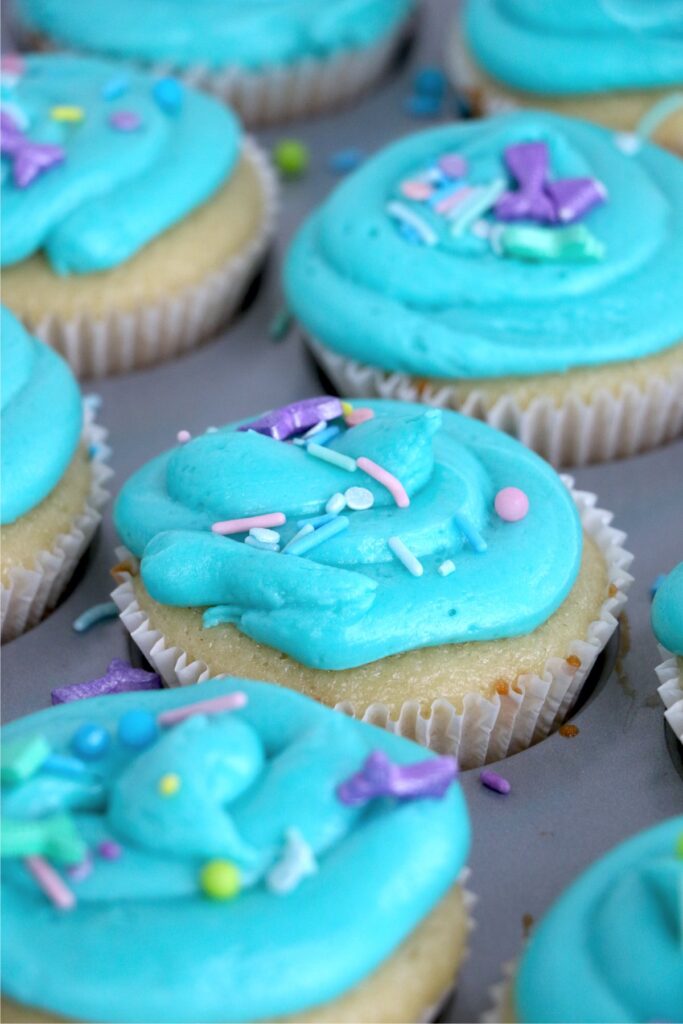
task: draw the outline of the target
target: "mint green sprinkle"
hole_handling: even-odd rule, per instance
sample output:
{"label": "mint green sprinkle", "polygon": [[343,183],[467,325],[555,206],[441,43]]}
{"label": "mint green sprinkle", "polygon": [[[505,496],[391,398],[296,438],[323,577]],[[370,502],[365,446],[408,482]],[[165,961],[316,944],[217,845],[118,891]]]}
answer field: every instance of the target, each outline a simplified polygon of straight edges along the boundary
{"label": "mint green sprinkle", "polygon": [[495,232],[492,241],[495,249],[502,255],[535,262],[589,262],[603,259],[605,254],[605,245],[584,225],[575,225],[565,228],[549,228],[525,225],[507,225],[499,232]]}
{"label": "mint green sprinkle", "polygon": [[341,469],[351,472],[356,471],[357,468],[356,461],[348,456],[342,454],[333,449],[313,443],[309,443],[305,449],[307,453],[321,460],[329,463]]}

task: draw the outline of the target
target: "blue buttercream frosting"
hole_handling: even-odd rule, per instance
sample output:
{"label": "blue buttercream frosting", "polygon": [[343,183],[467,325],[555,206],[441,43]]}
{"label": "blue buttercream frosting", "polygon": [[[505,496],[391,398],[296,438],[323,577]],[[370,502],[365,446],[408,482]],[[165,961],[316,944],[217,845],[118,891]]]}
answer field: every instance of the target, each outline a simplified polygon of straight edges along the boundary
{"label": "blue buttercream frosting", "polygon": [[[614,133],[598,126],[542,113],[527,112],[441,127],[405,138],[387,148],[345,180],[306,222],[295,237],[285,263],[284,280],[288,303],[308,333],[341,355],[388,370],[439,378],[490,378],[548,373],[644,357],[668,348],[683,340],[683,165],[679,159],[649,143],[627,156]],[[530,261],[501,254],[495,247],[496,232],[505,227],[490,212],[469,228],[454,236],[451,221],[432,210],[430,202],[410,202],[401,193],[401,185],[432,174],[441,156],[455,154],[465,159],[466,173],[454,186],[483,187],[500,181],[513,190],[504,161],[505,148],[525,142],[547,143],[551,179],[594,178],[605,188],[605,199],[572,227],[590,232],[603,256],[586,262]],[[397,202],[434,235],[434,244],[421,244],[391,212]],[[529,225],[552,236],[559,228]]]}
{"label": "blue buttercream frosting", "polygon": [[[72,702],[16,722],[3,730],[3,748],[42,735],[54,754],[72,755],[71,740],[85,722],[106,728],[110,746],[81,779],[53,775],[47,766],[22,783],[3,787],[3,820],[35,821],[66,811],[93,855],[92,872],[78,879],[54,865],[78,901],[69,912],[54,908],[17,858],[2,861],[3,989],[11,999],[71,1019],[117,1021],[254,1021],[291,1013],[329,1002],[361,982],[398,947],[455,882],[469,852],[469,823],[462,791],[454,784],[441,799],[377,800],[363,806],[346,806],[336,795],[337,786],[358,771],[371,752],[380,751],[396,764],[411,764],[434,756],[412,743],[346,717],[284,689],[251,682],[215,680],[191,689],[128,694]],[[121,717],[131,709],[157,714],[236,691],[245,692],[249,701],[241,711],[195,715],[178,724],[163,727],[144,749],[132,749],[117,738]],[[273,890],[268,876],[281,857],[289,829],[296,829],[315,857],[318,869],[285,894]],[[200,888],[200,869],[215,858],[231,861],[239,871],[242,891],[227,903],[207,898]],[[96,847],[107,839],[120,845],[120,857],[110,860],[95,854]],[[178,778],[172,794],[161,793],[158,782],[169,773]]]}
{"label": "blue buttercream frosting", "polygon": [[488,73],[505,84],[534,93],[565,95],[683,84],[683,11],[679,0],[573,0],[572,4],[534,0],[468,0],[465,12],[464,28],[467,44],[476,61]]}
{"label": "blue buttercream frosting", "polygon": [[[1,264],[14,264],[42,250],[56,274],[84,274],[109,269],[124,262],[208,198],[230,177],[240,152],[240,127],[229,110],[205,95],[183,87],[178,104],[169,104],[155,92],[153,77],[105,60],[80,58],[62,55],[27,56],[23,73],[7,77],[3,92],[3,110],[21,121],[21,129],[30,141],[58,145],[64,149],[64,161],[38,175],[26,188],[18,187],[8,166],[3,167],[2,195]],[[54,120],[54,107],[75,107],[83,113],[78,121]],[[120,115],[131,115],[136,126],[125,131],[115,126]]]}
{"label": "blue buttercream frosting", "polygon": [[2,481],[0,492],[0,523],[5,524],[13,522],[36,506],[48,496],[63,476],[77,449],[82,427],[82,404],[78,385],[66,362],[52,349],[30,336],[10,312],[2,306],[0,310],[0,375],[1,397],[0,428],[0,474]]}
{"label": "blue buttercream frosting", "polygon": [[566,891],[534,930],[514,983],[514,1014],[519,1023],[582,1021],[586,1024],[639,1024],[656,1021],[679,1022],[683,1017],[683,859],[680,845],[683,832],[683,817],[675,817],[636,836],[601,858]]}
{"label": "blue buttercream frosting", "polygon": [[103,0],[70,0],[66,5],[59,0],[19,0],[18,11],[29,26],[68,46],[147,62],[168,61],[180,68],[197,65],[221,68],[228,66],[257,70],[292,64],[310,57],[327,57],[348,49],[361,49],[373,45],[410,13],[415,0],[303,0],[193,0],[189,4],[184,0],[119,0],[113,5]]}
{"label": "blue buttercream frosting", "polygon": [[651,612],[652,626],[657,639],[663,646],[676,655],[683,656],[683,561],[665,578],[657,589],[653,602]]}
{"label": "blue buttercream frosting", "polygon": [[[126,546],[141,558],[141,576],[151,597],[164,604],[186,607],[218,607],[219,619],[231,621],[246,635],[315,668],[346,669],[417,647],[508,637],[532,631],[560,607],[577,577],[582,551],[582,531],[573,500],[551,466],[516,441],[466,417],[413,404],[368,401],[375,418],[341,432],[327,448],[355,460],[363,455],[399,478],[410,498],[410,506],[399,509],[387,489],[359,469],[349,472],[313,457],[303,447],[230,426],[205,434],[152,460],[126,482],[115,505],[115,524]],[[256,549],[244,543],[245,533],[222,537],[211,531],[213,522],[278,512],[287,518],[279,533],[283,545],[293,538],[303,520],[323,514],[329,497],[355,485],[369,489],[375,504],[365,511],[344,510],[349,527],[302,555]],[[504,522],[493,509],[496,492],[514,485],[527,494],[531,508],[522,522]],[[398,535],[424,566],[424,575],[415,578],[393,555],[387,540]],[[444,578],[437,569],[446,558],[456,561],[457,571]]]}

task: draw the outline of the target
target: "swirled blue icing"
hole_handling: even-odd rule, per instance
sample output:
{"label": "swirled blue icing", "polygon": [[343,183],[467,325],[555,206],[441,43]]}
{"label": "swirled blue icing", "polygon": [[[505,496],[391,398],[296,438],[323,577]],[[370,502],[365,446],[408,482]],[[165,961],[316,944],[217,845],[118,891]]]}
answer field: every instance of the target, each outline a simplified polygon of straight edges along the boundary
{"label": "swirled blue icing", "polygon": [[586,871],[564,894],[537,925],[521,961],[514,988],[514,1015],[519,1024],[572,1021],[629,1024],[658,1021],[674,1022],[683,1019],[683,858],[676,847],[683,832],[683,817],[675,817],[644,832],[615,848]]}
{"label": "swirled blue icing", "polygon": [[62,477],[77,449],[82,427],[82,404],[78,385],[66,362],[49,347],[30,336],[6,308],[0,306],[0,407],[0,474],[3,482],[0,491],[0,523],[11,523],[39,504],[54,488]]}
{"label": "swirled blue icing", "polygon": [[308,57],[325,57],[347,49],[361,49],[373,45],[403,19],[414,6],[414,0],[285,0],[262,0],[245,4],[242,0],[193,0],[189,6],[184,0],[120,0],[113,6],[102,0],[70,0],[66,5],[57,0],[19,0],[18,11],[28,25],[71,47],[146,61],[169,61],[179,68],[200,64],[220,68],[231,65],[257,70],[281,64],[290,64]]}
{"label": "swirled blue icing", "polygon": [[511,86],[534,93],[566,95],[599,92],[607,90],[680,85],[683,81],[683,6],[679,0],[577,0],[570,5],[540,0],[468,0],[464,21],[465,39],[475,59],[491,76]]}
{"label": "swirled blue icing", "polygon": [[[683,287],[683,164],[676,157],[648,144],[629,157],[617,146],[614,134],[598,126],[533,111],[444,126],[397,141],[345,180],[306,222],[295,237],[286,260],[284,278],[288,302],[308,333],[339,354],[389,370],[445,378],[480,378],[547,373],[647,356],[680,342],[683,334],[680,294]],[[470,230],[453,238],[447,221],[426,209],[419,215],[437,235],[436,245],[418,245],[402,236],[387,209],[403,181],[413,179],[445,154],[460,153],[468,163],[467,183],[481,186],[505,177],[504,148],[529,140],[547,143],[553,178],[595,177],[606,187],[607,201],[588,212],[580,226],[589,229],[604,249],[603,259],[587,263],[529,262],[497,255],[489,240]]]}
{"label": "swirled blue icing", "polygon": [[[3,748],[37,735],[45,737],[54,753],[71,755],[71,740],[79,725],[92,722],[109,730],[110,747],[81,780],[59,777],[45,768],[20,785],[3,788],[3,819],[39,819],[66,811],[92,851],[106,838],[122,845],[121,856],[113,861],[94,856],[92,873],[78,881],[64,875],[78,902],[68,913],[53,908],[17,859],[2,861],[3,990],[16,1001],[73,1019],[118,1021],[253,1021],[295,1012],[333,1000],[369,975],[412,931],[456,880],[470,847],[468,817],[460,787],[453,785],[442,799],[378,800],[364,806],[345,806],[336,795],[337,786],[358,770],[371,751],[380,750],[397,764],[410,764],[433,756],[416,745],[340,715],[285,689],[252,682],[217,680],[192,689],[130,694],[72,702],[19,721],[3,729]],[[118,722],[129,709],[159,713],[236,691],[247,693],[247,707],[231,713],[194,716],[167,728],[143,750],[133,750],[118,739]],[[267,874],[281,856],[286,830],[296,828],[315,855],[319,869],[284,895],[269,890]],[[215,857],[231,860],[240,871],[242,891],[228,903],[205,898],[197,883],[202,865]],[[160,794],[158,780],[167,773],[178,775],[179,787],[172,797]]]}
{"label": "swirled blue icing", "polygon": [[[240,127],[231,112],[211,98],[184,88],[178,105],[165,106],[154,97],[154,78],[116,63],[62,55],[27,56],[24,73],[5,87],[4,100],[12,117],[21,110],[29,140],[57,144],[65,149],[65,161],[38,176],[28,187],[18,188],[11,173],[4,173],[2,188],[1,264],[14,264],[42,249],[56,274],[87,273],[109,269],[123,262],[211,196],[230,175],[240,152]],[[74,106],[84,111],[82,120],[75,122],[56,121],[52,116],[53,107]],[[140,119],[135,130],[116,130],[109,118],[125,111]]]}
{"label": "swirled blue icing", "polygon": [[[474,420],[410,403],[368,402],[376,417],[341,433],[327,448],[351,457],[366,456],[400,479],[412,499],[409,508],[398,508],[386,489],[359,470],[348,472],[314,458],[301,447],[228,426],[157,457],[132,476],[121,491],[115,509],[115,523],[126,546],[141,558],[141,578],[152,597],[164,604],[187,607],[219,606],[243,634],[286,653],[308,666],[330,669],[350,668],[415,647],[508,637],[534,630],[564,601],[576,578],[582,551],[582,531],[572,498],[549,465],[515,441]],[[210,532],[215,521],[278,512],[287,516],[280,535],[284,544],[297,532],[299,521],[323,513],[329,497],[356,484],[370,489],[375,505],[367,511],[345,511],[349,528],[302,555],[259,550],[243,543],[244,534],[225,537]],[[507,486],[519,486],[529,497],[530,511],[522,522],[503,522],[494,511],[495,493]],[[386,541],[397,534],[424,565],[424,575],[416,579],[393,555]],[[445,578],[437,568],[448,557],[456,560],[457,571]],[[481,537],[485,552],[475,551],[466,535]]]}
{"label": "swirled blue icing", "polygon": [[663,646],[676,655],[683,656],[683,561],[670,572],[657,589],[653,602],[651,612],[652,626],[657,639]]}

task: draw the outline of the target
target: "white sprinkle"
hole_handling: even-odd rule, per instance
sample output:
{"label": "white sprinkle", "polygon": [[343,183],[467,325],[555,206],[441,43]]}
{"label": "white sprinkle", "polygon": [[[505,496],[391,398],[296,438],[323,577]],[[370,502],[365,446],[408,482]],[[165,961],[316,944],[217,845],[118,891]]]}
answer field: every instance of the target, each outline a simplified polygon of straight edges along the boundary
{"label": "white sprinkle", "polygon": [[323,430],[327,428],[327,421],[321,420],[308,430],[304,433],[303,437],[307,439],[314,436],[319,433]]}
{"label": "white sprinkle", "polygon": [[343,493],[337,492],[331,496],[326,505],[325,508],[326,513],[330,513],[335,514],[339,513],[346,508],[347,501]]}
{"label": "white sprinkle", "polygon": [[318,865],[313,851],[299,830],[293,827],[286,829],[284,850],[279,861],[275,863],[266,876],[266,885],[269,890],[279,895],[284,895],[296,888],[305,877],[315,874],[318,870]]}
{"label": "white sprinkle", "polygon": [[396,557],[413,576],[418,577],[422,576],[424,572],[424,568],[420,562],[399,537],[394,536],[388,539],[388,544],[393,553]]}
{"label": "white sprinkle", "polygon": [[244,543],[247,545],[255,548],[261,550],[273,551],[278,552],[280,549],[278,544],[270,543],[263,543],[251,536],[246,536]]}
{"label": "white sprinkle", "polygon": [[451,560],[447,558],[438,568],[438,572],[441,576],[445,577],[449,575],[454,572],[456,568],[455,563]]}
{"label": "white sprinkle", "polygon": [[369,489],[362,487],[351,487],[346,490],[344,495],[348,508],[352,510],[366,510],[370,508],[374,505],[374,496]]}
{"label": "white sprinkle", "polygon": [[425,244],[431,246],[436,245],[438,238],[436,233],[429,224],[402,203],[394,201],[387,203],[387,212],[398,221],[407,224],[415,230]]}
{"label": "white sprinkle", "polygon": [[250,529],[249,536],[262,543],[267,544],[279,544],[280,540],[280,535],[278,531],[273,530],[261,527],[255,527]]}
{"label": "white sprinkle", "polygon": [[632,155],[636,153],[640,150],[642,144],[640,138],[633,133],[623,132],[615,135],[615,142],[618,148],[627,155]]}
{"label": "white sprinkle", "polygon": [[284,553],[296,542],[314,531],[313,525],[309,523],[304,525],[289,541],[282,550]]}

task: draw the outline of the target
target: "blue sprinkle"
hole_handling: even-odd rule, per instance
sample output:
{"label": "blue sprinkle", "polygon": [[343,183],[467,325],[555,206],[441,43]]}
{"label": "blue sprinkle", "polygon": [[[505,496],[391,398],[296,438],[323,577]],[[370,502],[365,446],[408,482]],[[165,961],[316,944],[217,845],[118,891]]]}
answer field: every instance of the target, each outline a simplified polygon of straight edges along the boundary
{"label": "blue sprinkle", "polygon": [[423,245],[423,240],[413,227],[405,222],[398,222],[398,229],[400,233],[405,239],[413,244]]}
{"label": "blue sprinkle", "polygon": [[464,517],[456,513],[454,516],[455,523],[471,546],[477,553],[484,553],[487,549],[487,543],[472,524]]}
{"label": "blue sprinkle", "polygon": [[364,152],[357,148],[349,148],[336,151],[330,156],[328,162],[328,168],[333,173],[341,175],[346,174],[352,171],[362,163],[365,158]]}
{"label": "blue sprinkle", "polygon": [[82,760],[66,755],[53,753],[48,756],[41,766],[42,771],[72,778],[80,777],[90,772],[90,770]]}
{"label": "blue sprinkle", "polygon": [[337,517],[337,513],[327,513],[315,517],[299,520],[297,523],[298,528],[302,528],[307,525],[311,525],[316,529],[330,522]]}
{"label": "blue sprinkle", "polygon": [[656,594],[659,588],[662,584],[666,578],[666,574],[658,574],[650,588],[650,599],[652,600]]}
{"label": "blue sprinkle", "polygon": [[286,553],[292,555],[303,555],[326,540],[330,539],[347,528],[349,524],[348,518],[343,516],[333,516],[333,521],[329,522],[303,537],[291,546]]}
{"label": "blue sprinkle", "polygon": [[176,79],[172,77],[165,77],[157,80],[154,85],[152,90],[154,98],[161,109],[170,114],[175,114],[181,109],[184,95],[184,90],[182,84]]}
{"label": "blue sprinkle", "polygon": [[128,90],[128,81],[123,78],[112,78],[102,87],[102,98],[106,100],[114,100],[123,96]]}
{"label": "blue sprinkle", "polygon": [[329,426],[324,429],[313,434],[310,440],[319,445],[325,445],[341,433],[340,427],[332,425],[334,426]]}
{"label": "blue sprinkle", "polygon": [[71,746],[76,755],[86,760],[93,760],[98,759],[104,755],[110,746],[110,737],[108,731],[100,725],[93,723],[84,723],[77,730],[72,739]]}
{"label": "blue sprinkle", "polygon": [[404,103],[404,110],[409,116],[417,118],[429,118],[438,116],[441,110],[441,98],[428,95],[419,95],[415,94],[408,97]]}
{"label": "blue sprinkle", "polygon": [[141,749],[150,745],[156,738],[158,734],[158,728],[155,717],[150,712],[140,709],[132,709],[121,716],[118,726],[118,738],[121,744],[132,749]]}
{"label": "blue sprinkle", "polygon": [[84,632],[100,622],[118,617],[118,608],[114,602],[105,602],[96,605],[87,610],[75,619],[72,625],[74,630],[79,633]]}
{"label": "blue sprinkle", "polygon": [[418,71],[413,80],[413,87],[415,95],[432,97],[440,99],[443,97],[446,87],[446,78],[444,73],[440,68],[426,66]]}

